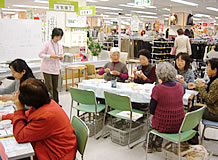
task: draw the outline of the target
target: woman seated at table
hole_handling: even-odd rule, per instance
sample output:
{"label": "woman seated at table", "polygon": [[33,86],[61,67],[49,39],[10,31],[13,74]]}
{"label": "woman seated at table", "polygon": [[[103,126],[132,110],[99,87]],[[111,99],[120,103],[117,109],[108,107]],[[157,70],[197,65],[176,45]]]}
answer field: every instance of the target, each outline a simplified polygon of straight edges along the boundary
{"label": "woman seated at table", "polygon": [[6,101],[13,100],[14,96],[14,94],[19,88],[20,84],[24,81],[29,78],[35,78],[32,72],[32,71],[25,61],[21,59],[16,59],[10,63],[9,66],[10,69],[13,77],[15,78],[14,82],[12,82],[12,84],[5,88],[0,88],[0,96],[1,94],[0,99],[2,101]]}
{"label": "woman seated at table", "polygon": [[149,63],[150,57],[151,59],[151,54],[149,50],[145,49],[141,49],[143,50],[140,50],[138,54],[139,58],[141,64],[136,68],[138,69],[134,69],[133,74],[134,72],[134,82],[137,83],[141,84],[148,83],[154,83],[156,81],[155,66],[153,66]]}
{"label": "woman seated at table", "polygon": [[[1,120],[10,119],[13,121],[13,132],[14,136],[18,143],[23,143],[30,142],[34,148],[36,159],[43,160],[49,160],[47,159],[56,160],[73,160],[75,157],[77,149],[77,144],[76,139],[75,132],[71,124],[69,119],[66,114],[59,106],[55,101],[50,99],[47,89],[44,83],[39,80],[33,79],[28,79],[21,84],[18,92],[16,92],[16,97],[14,101],[15,105],[17,106],[17,110],[13,114],[3,115]],[[30,107],[29,111],[24,112],[24,104]]]}
{"label": "woman seated at table", "polygon": [[[207,85],[200,80],[198,78],[196,81],[197,84],[193,83],[189,83],[188,86],[189,89],[194,89],[194,88],[198,91],[199,91],[200,96],[206,104],[206,108],[203,117],[203,119],[206,119],[212,121],[218,122],[218,58],[213,58],[207,61],[207,73],[210,79],[209,83]],[[198,144],[198,135],[196,135],[190,142],[190,143],[194,144]],[[197,109],[201,106],[193,106],[190,110],[192,111]]]}
{"label": "woman seated at table", "polygon": [[190,68],[190,60],[191,62],[190,56],[186,53],[184,53],[180,52],[176,57],[176,63],[175,68],[177,69],[177,73],[176,80],[180,82],[184,87],[186,89],[188,88],[188,84],[189,82],[193,82],[194,80],[194,74],[192,70]]}
{"label": "woman seated at table", "polygon": [[108,81],[109,81],[113,79],[117,79],[118,82],[123,82],[128,79],[128,70],[125,64],[119,61],[120,57],[120,49],[117,47],[112,47],[110,53],[110,57],[112,61],[113,62],[108,62],[104,67],[100,69],[99,74],[100,75],[106,74],[104,75],[104,79]]}
{"label": "woman seated at table", "polygon": [[[177,73],[176,69],[169,63],[168,62],[158,63],[156,70],[156,74],[159,80],[160,84],[158,84],[153,88],[151,97],[150,106],[150,113],[153,115],[152,120],[152,128],[157,130],[158,132],[165,133],[177,133],[184,118],[185,112],[184,114],[183,96],[185,91],[183,86],[178,82],[175,82],[176,73]],[[149,141],[149,146],[148,151],[153,153],[154,149],[157,151],[161,151],[161,148],[163,139],[159,137],[156,136],[154,140],[153,134],[150,134]]]}

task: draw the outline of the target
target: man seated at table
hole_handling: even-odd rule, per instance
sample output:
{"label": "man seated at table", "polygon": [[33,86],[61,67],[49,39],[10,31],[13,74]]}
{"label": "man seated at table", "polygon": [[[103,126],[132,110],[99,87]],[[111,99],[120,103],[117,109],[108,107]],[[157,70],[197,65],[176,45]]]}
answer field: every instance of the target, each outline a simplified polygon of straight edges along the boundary
{"label": "man seated at table", "polygon": [[138,54],[139,58],[141,64],[135,69],[134,68],[133,74],[134,72],[134,82],[137,83],[141,84],[148,83],[154,83],[156,81],[155,66],[151,66],[153,65],[149,63],[150,57],[151,59],[151,54],[149,50],[145,49],[141,49],[143,50],[140,50]]}
{"label": "man seated at table", "polygon": [[[14,103],[16,106],[16,111],[12,114],[2,115],[0,118],[2,120],[11,119],[13,122],[13,133],[15,138],[18,143],[25,143],[30,142],[32,145],[35,152],[35,159],[44,160],[52,159],[53,160],[72,160],[75,158],[77,150],[77,144],[75,132],[73,128],[69,119],[64,111],[59,106],[54,100],[50,99],[47,89],[44,83],[39,80],[33,79],[28,79],[21,84],[18,92],[16,92]],[[24,112],[24,105],[31,107],[28,111]]]}
{"label": "man seated at table", "polygon": [[110,52],[110,57],[112,61],[113,62],[108,62],[104,67],[100,69],[99,74],[99,75],[103,75],[104,73],[104,79],[108,81],[117,79],[118,82],[123,82],[128,79],[128,70],[125,64],[119,61],[120,57],[120,49],[117,47],[113,47]]}

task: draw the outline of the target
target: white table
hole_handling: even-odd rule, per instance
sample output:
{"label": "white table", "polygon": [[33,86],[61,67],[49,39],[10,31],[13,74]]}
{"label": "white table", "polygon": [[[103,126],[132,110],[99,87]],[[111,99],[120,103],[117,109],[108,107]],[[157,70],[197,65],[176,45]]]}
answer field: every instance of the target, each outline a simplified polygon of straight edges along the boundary
{"label": "white table", "polygon": [[[130,97],[131,102],[144,103],[150,103],[151,96],[152,90],[154,86],[153,84],[147,84],[141,85],[143,84],[129,83],[121,83],[117,82],[117,88],[113,88],[111,87],[111,83],[110,81],[108,82],[102,79],[91,79],[89,80],[83,80],[82,82],[78,84],[78,88],[87,90],[91,90],[95,92],[96,97],[100,98],[104,98],[104,91],[105,91],[118,94],[121,95],[126,95]],[[194,94],[196,95],[199,92],[188,90],[186,90],[186,92],[183,98],[183,103],[184,105],[188,105],[188,100],[191,95]]]}
{"label": "white table", "polygon": [[[0,141],[3,145],[5,149],[5,151],[7,155],[9,160],[13,160],[25,158],[34,156],[35,154],[32,146],[31,143],[26,143],[18,144],[14,137],[12,136],[13,132],[12,128],[8,129],[7,130],[6,135],[2,134]],[[14,109],[14,106],[9,104],[5,104],[0,101],[0,114],[7,113],[13,113]],[[0,133],[3,133],[5,132],[2,132],[1,131],[1,129],[0,132]],[[5,105],[5,107],[2,106]],[[6,138],[1,138],[4,137]],[[2,130],[4,131],[4,129]]]}

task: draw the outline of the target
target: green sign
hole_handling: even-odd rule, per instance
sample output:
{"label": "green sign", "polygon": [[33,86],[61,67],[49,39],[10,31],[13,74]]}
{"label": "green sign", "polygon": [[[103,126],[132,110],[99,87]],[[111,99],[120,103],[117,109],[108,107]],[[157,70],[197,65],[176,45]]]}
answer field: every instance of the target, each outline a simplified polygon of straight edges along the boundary
{"label": "green sign", "polygon": [[84,7],[79,7],[78,15],[83,16],[95,16],[96,6],[82,6]]}
{"label": "green sign", "polygon": [[78,2],[71,0],[49,0],[49,9],[53,10],[62,11],[67,11],[78,12]]}
{"label": "green sign", "polygon": [[151,0],[135,0],[135,5],[138,6],[150,6],[151,4]]}
{"label": "green sign", "polygon": [[0,8],[4,8],[5,6],[5,0],[0,0]]}

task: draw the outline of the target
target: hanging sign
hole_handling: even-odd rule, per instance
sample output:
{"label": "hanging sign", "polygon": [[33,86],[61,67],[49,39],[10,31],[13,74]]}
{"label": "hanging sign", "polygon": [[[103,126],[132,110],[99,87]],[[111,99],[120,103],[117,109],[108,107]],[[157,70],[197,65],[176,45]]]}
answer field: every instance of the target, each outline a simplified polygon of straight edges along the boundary
{"label": "hanging sign", "polygon": [[138,6],[150,6],[151,4],[151,0],[135,0],[135,5]]}
{"label": "hanging sign", "polygon": [[74,12],[66,12],[66,27],[78,27],[76,28],[81,27],[79,28],[87,27],[86,22],[86,16],[79,16]]}
{"label": "hanging sign", "polygon": [[140,23],[139,16],[137,15],[131,15],[131,30],[134,31],[139,31],[139,21]]}
{"label": "hanging sign", "polygon": [[0,0],[0,8],[4,8],[5,6],[5,0]]}
{"label": "hanging sign", "polygon": [[62,11],[66,11],[77,12],[78,10],[78,2],[77,2],[73,0],[49,0],[49,9],[53,10]]}
{"label": "hanging sign", "polygon": [[79,7],[78,15],[83,16],[95,16],[96,6],[82,6],[84,7]]}

